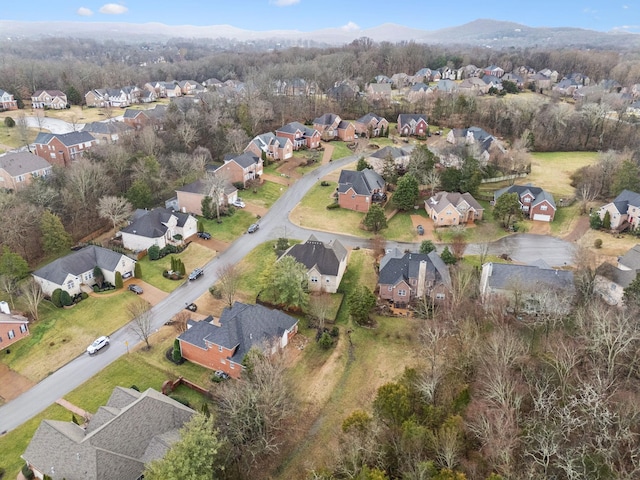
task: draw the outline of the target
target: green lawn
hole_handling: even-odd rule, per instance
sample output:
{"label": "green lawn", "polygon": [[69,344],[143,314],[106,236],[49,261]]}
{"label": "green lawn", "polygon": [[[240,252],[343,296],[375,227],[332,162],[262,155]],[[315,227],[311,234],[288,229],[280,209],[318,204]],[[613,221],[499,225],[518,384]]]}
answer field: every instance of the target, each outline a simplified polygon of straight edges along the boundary
{"label": "green lawn", "polygon": [[382,236],[388,240],[403,241],[410,242],[415,240],[415,231],[410,216],[414,212],[399,212],[388,221],[388,227],[380,232]]}
{"label": "green lawn", "polygon": [[256,247],[243,259],[239,265],[243,273],[239,286],[239,290],[250,293],[253,298],[258,294],[261,288],[260,284],[261,280],[261,273],[267,269],[269,264],[274,262],[276,258],[274,248],[276,242],[266,242]]}
{"label": "green lawn", "polygon": [[575,219],[576,221],[580,215],[580,207],[579,202],[574,202],[571,206],[565,207],[559,207],[556,211],[553,222],[551,222],[551,233],[555,236],[563,236],[569,233],[573,227]]}
{"label": "green lawn", "polygon": [[247,202],[267,208],[270,208],[280,197],[285,191],[286,187],[276,183],[268,181],[266,181],[254,189],[250,188],[238,192],[239,197],[243,199],[243,201]]}
{"label": "green lawn", "polygon": [[598,159],[598,152],[534,152],[532,155],[532,166],[531,173],[527,178],[519,179],[518,183],[531,183],[548,191],[553,194],[556,200],[563,197],[571,197],[575,194],[574,189],[570,184],[571,182],[570,177],[572,173],[585,166],[592,164]]}
{"label": "green lawn", "polygon": [[331,145],[334,149],[332,155],[332,160],[340,159],[348,156],[353,155],[354,152],[348,148],[346,143],[342,141],[331,141]]}
{"label": "green lawn", "polygon": [[[16,121],[18,120],[18,116],[10,114],[0,118],[0,144],[3,145],[14,148],[18,148],[24,145],[24,143],[20,138],[19,130],[17,126],[10,128],[6,127],[4,123],[4,118],[7,116],[11,116]],[[28,131],[28,142],[31,143],[35,140],[39,130],[30,128]]]}
{"label": "green lawn", "polygon": [[229,217],[221,217],[221,222],[219,225],[215,219],[209,220],[199,217],[199,220],[202,220],[204,229],[205,231],[210,233],[214,238],[224,242],[232,242],[239,236],[245,232],[248,226],[256,221],[255,215],[244,210],[240,209],[236,209],[235,213]]}

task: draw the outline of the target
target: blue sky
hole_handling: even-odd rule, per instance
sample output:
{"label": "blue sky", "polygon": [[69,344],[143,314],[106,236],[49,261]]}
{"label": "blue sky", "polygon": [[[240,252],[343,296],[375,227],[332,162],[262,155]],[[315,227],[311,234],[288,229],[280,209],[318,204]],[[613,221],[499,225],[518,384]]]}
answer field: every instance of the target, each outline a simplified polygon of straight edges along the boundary
{"label": "blue sky", "polygon": [[541,0],[537,1],[501,0],[488,1],[468,0],[441,1],[425,0],[322,0],[208,0],[201,1],[133,0],[111,3],[89,0],[66,0],[62,1],[32,0],[28,2],[13,1],[0,15],[1,20],[43,21],[48,20],[94,22],[120,22],[139,23],[156,22],[173,25],[212,25],[227,24],[243,29],[259,31],[283,29],[307,31],[336,27],[365,29],[389,22],[426,30],[456,26],[481,18],[512,21],[534,27],[578,27],[602,31],[621,30],[640,33],[640,3],[636,0],[569,0],[559,1]]}

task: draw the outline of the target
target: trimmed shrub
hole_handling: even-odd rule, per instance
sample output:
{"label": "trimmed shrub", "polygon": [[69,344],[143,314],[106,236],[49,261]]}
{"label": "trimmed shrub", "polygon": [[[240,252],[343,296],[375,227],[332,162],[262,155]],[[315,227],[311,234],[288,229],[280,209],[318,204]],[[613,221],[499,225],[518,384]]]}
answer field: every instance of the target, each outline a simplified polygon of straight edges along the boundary
{"label": "trimmed shrub", "polygon": [[336,326],[334,326],[329,333],[334,338],[339,336],[339,328]]}
{"label": "trimmed shrub", "polygon": [[326,187],[331,185],[330,182],[324,180],[319,184],[323,187]]}
{"label": "trimmed shrub", "polygon": [[140,278],[141,280],[142,276],[141,267],[139,263],[135,262],[137,263],[134,266],[134,277],[136,278]]}
{"label": "trimmed shrub", "polygon": [[82,292],[80,295],[81,300],[84,300],[88,298],[89,296],[86,292]]}
{"label": "trimmed shrub", "polygon": [[5,117],[4,121],[4,125],[8,128],[11,128],[15,127],[16,124],[14,119],[13,118],[8,116],[9,117]]}
{"label": "trimmed shrub", "polygon": [[319,345],[321,349],[327,350],[333,346],[333,340],[329,333],[325,332],[321,335],[321,336],[318,342]]}
{"label": "trimmed shrub", "polygon": [[[51,297],[51,301],[56,307],[61,308],[63,305],[61,299],[62,290],[60,288],[53,290]],[[96,288],[98,287],[94,287],[94,289]]]}
{"label": "trimmed shrub", "polygon": [[123,281],[121,273],[118,270],[115,275],[115,286],[118,290],[119,289],[123,288]]}
{"label": "trimmed shrub", "polygon": [[170,395],[170,398],[190,408],[191,408],[191,406],[188,400],[178,396],[172,395]]}
{"label": "trimmed shrub", "polygon": [[326,209],[336,209],[340,208],[340,206],[338,202],[335,202],[326,206]]}
{"label": "trimmed shrub", "polygon": [[70,295],[67,291],[63,290],[61,290],[60,299],[60,303],[64,306],[68,306],[72,304],[73,303],[72,299]]}
{"label": "trimmed shrub", "polygon": [[179,339],[178,341],[177,337],[174,341],[172,356],[173,360],[175,363],[179,363],[182,359],[182,358]]}
{"label": "trimmed shrub", "polygon": [[149,259],[153,261],[159,259],[161,250],[160,249],[156,244],[148,248],[148,253]]}
{"label": "trimmed shrub", "polygon": [[25,463],[23,466],[21,471],[23,476],[28,480],[30,480],[34,479],[35,476],[33,472],[29,467],[28,464]]}
{"label": "trimmed shrub", "polygon": [[218,287],[214,285],[209,288],[209,290],[210,294],[216,299],[222,299],[223,295],[221,289]]}
{"label": "trimmed shrub", "polygon": [[602,248],[603,242],[603,240],[599,238],[598,238],[594,240],[594,246],[597,250],[598,249]]}

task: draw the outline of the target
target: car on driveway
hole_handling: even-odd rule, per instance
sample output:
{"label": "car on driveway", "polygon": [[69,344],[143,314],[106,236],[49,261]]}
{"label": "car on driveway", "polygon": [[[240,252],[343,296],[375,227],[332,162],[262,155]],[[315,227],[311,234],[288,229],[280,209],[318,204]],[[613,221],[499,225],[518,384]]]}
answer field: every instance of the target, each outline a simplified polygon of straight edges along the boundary
{"label": "car on driveway", "polygon": [[418,225],[417,227],[417,231],[418,235],[424,235],[424,227],[422,225]]}
{"label": "car on driveway", "polygon": [[138,285],[134,284],[132,284],[128,286],[128,289],[138,295],[139,295],[143,293],[143,289]]}
{"label": "car on driveway", "polygon": [[246,205],[245,204],[241,199],[237,199],[231,204],[234,206],[238,208],[245,208]]}
{"label": "car on driveway", "polygon": [[207,232],[198,232],[197,235],[200,238],[207,240],[211,239],[211,234]]}
{"label": "car on driveway", "polygon": [[257,223],[255,223],[250,225],[247,231],[250,234],[255,233],[259,228],[259,224]]}
{"label": "car on driveway", "polygon": [[88,347],[87,348],[87,352],[91,355],[95,354],[98,351],[109,344],[110,340],[108,336],[102,336],[98,338]]}
{"label": "car on driveway", "polygon": [[195,280],[204,274],[204,271],[200,268],[196,268],[189,274],[188,279],[191,280]]}

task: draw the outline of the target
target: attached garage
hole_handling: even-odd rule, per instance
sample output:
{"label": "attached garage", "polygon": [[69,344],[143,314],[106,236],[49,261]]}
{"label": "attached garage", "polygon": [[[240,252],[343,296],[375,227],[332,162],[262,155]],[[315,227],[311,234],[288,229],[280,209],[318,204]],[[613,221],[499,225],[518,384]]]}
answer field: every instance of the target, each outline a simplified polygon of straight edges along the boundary
{"label": "attached garage", "polygon": [[542,221],[549,222],[551,221],[551,217],[550,215],[542,214],[534,214],[533,219],[535,221]]}

